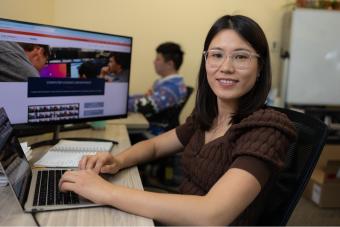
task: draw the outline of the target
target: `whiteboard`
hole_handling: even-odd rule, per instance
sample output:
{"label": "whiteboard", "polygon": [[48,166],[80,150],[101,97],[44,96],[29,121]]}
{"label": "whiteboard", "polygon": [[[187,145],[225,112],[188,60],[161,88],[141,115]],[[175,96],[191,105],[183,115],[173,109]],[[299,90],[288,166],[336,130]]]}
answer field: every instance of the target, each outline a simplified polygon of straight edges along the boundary
{"label": "whiteboard", "polygon": [[340,12],[336,11],[307,9],[296,9],[292,15],[292,20],[290,40],[290,56],[287,80],[287,93],[286,102],[290,104],[307,105],[340,105]]}

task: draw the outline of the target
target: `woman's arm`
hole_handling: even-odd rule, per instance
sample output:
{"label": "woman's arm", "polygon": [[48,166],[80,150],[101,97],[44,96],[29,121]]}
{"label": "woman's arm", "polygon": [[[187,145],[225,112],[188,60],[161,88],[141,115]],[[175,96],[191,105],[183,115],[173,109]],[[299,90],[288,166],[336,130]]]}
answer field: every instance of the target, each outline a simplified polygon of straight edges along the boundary
{"label": "woman's arm", "polygon": [[122,167],[124,168],[136,165],[137,164],[142,163],[163,157],[179,151],[183,146],[177,137],[175,129],[173,129],[160,135],[152,138],[148,140],[142,141],[136,144],[123,152],[118,154],[115,158],[123,163]]}
{"label": "woman's arm", "polygon": [[111,205],[127,212],[151,218],[170,225],[226,225],[231,223],[256,197],[261,190],[261,186],[257,179],[250,173],[242,169],[232,168],[224,174],[205,196],[183,195],[155,193],[132,189],[121,186],[114,185],[106,181],[96,174],[91,170],[77,171],[69,171],[64,174],[59,185],[62,191],[72,191],[99,204]]}
{"label": "woman's arm", "polygon": [[174,129],[160,135],[144,141],[138,143],[122,152],[117,155],[113,156],[113,158],[111,154],[100,154],[89,156],[84,156],[79,163],[79,169],[93,169],[97,172],[110,173],[115,173],[121,169],[136,165],[140,163],[146,162],[152,160],[174,153],[180,150],[183,146],[177,137],[175,129]]}

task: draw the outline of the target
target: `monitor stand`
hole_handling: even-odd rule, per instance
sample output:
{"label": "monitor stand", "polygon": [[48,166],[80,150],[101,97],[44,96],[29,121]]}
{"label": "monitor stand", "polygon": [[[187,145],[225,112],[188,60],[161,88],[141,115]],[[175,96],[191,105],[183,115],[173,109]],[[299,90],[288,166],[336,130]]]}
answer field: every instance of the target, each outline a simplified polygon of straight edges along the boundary
{"label": "monitor stand", "polygon": [[60,131],[65,131],[81,129],[89,128],[91,127],[87,124],[83,124],[85,125],[74,125],[74,127],[70,126],[67,127],[58,125],[56,126],[53,132],[53,136],[52,139],[48,140],[41,141],[30,145],[32,149],[43,146],[52,146],[58,143],[61,139],[66,140],[86,141],[101,142],[110,142],[117,146],[118,142],[114,140],[105,139],[97,138],[76,137],[71,137],[61,138],[59,137]]}

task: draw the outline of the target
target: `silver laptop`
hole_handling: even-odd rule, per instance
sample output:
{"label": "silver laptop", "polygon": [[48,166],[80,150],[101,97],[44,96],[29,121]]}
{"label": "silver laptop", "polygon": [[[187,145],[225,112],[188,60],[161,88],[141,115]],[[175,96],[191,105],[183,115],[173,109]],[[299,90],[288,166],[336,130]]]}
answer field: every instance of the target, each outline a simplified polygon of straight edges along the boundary
{"label": "silver laptop", "polygon": [[31,169],[28,161],[15,135],[13,135],[13,129],[10,124],[10,122],[3,108],[0,108],[0,171],[7,177],[9,185],[13,191],[19,203],[26,212],[32,212],[52,210],[67,209],[86,207],[100,206],[102,205],[95,204],[71,192],[63,193],[59,191],[58,184],[60,178],[66,170],[61,168],[35,169]]}

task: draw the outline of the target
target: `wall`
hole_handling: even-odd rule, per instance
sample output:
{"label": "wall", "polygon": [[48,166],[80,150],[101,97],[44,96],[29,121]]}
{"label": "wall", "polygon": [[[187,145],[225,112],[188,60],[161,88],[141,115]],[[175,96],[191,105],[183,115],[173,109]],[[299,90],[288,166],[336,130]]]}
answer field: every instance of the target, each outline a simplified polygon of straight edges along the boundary
{"label": "wall", "polygon": [[39,23],[52,24],[54,15],[53,16],[54,10],[54,0],[0,0],[0,17],[10,19],[20,20]]}
{"label": "wall", "polygon": [[[265,31],[272,50],[273,76],[273,87],[279,87],[279,53],[281,33],[281,21],[283,13],[286,9],[285,5],[293,0],[182,0],[64,0],[21,0],[4,0],[9,11],[8,16],[14,19],[23,19],[45,23],[51,22],[55,25],[131,36],[134,38],[133,47],[130,93],[143,92],[149,88],[157,77],[154,71],[153,62],[155,55],[155,49],[160,42],[173,41],[180,43],[185,52],[185,59],[180,72],[185,78],[187,84],[195,86],[205,36],[212,23],[219,17],[225,14],[243,14],[251,17],[257,21]],[[182,122],[193,108],[194,98],[193,94],[181,117]],[[17,11],[18,2],[23,2],[30,6],[31,13],[26,13],[23,6]],[[45,12],[39,12],[34,8],[41,4]],[[276,43],[276,47],[274,48],[272,43]]]}

